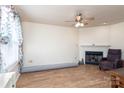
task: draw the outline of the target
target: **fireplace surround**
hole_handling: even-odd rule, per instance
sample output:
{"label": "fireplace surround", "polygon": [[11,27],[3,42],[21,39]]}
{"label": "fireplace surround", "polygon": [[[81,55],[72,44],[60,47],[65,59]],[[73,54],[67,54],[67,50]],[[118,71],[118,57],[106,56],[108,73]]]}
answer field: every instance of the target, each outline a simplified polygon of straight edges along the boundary
{"label": "fireplace surround", "polygon": [[85,51],[85,63],[88,64],[97,64],[97,66],[103,57],[103,52],[101,51]]}

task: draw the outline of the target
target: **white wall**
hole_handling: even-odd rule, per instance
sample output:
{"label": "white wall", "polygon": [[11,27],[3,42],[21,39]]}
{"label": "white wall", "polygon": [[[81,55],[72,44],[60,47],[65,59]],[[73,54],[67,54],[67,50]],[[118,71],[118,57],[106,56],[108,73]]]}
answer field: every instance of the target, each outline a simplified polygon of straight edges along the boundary
{"label": "white wall", "polygon": [[79,29],[79,44],[82,45],[90,45],[94,44],[99,45],[108,45],[110,43],[109,38],[109,26],[100,26],[96,27],[92,27]]}
{"label": "white wall", "polygon": [[[124,22],[116,24],[113,25],[105,26],[92,27],[79,29],[79,45],[92,45],[92,44],[99,45],[111,45],[110,49],[111,48],[115,48],[118,49],[116,48],[122,49],[122,57],[124,60]],[[83,55],[82,56],[82,51],[83,49],[79,46],[79,56],[80,54],[79,58],[81,59]],[[106,51],[102,49],[105,53],[108,52]],[[107,47],[104,47],[104,49],[107,49]]]}
{"label": "white wall", "polygon": [[110,45],[112,45],[111,49],[112,48],[117,48],[122,49],[122,57],[124,60],[124,22],[116,24],[110,26],[110,34],[111,32],[110,37]]}
{"label": "white wall", "polygon": [[[28,67],[33,66],[57,64],[68,63],[78,63],[78,54],[79,52],[79,59],[81,60],[83,54],[82,51],[84,51],[84,50],[80,45],[90,45],[94,44],[99,45],[111,45],[110,49],[111,48],[118,48],[122,49],[122,58],[124,59],[124,36],[124,22],[112,25],[106,26],[102,26],[85,28],[79,29],[79,31],[73,28],[57,26],[53,25],[48,25],[35,23],[27,22],[23,22],[22,25],[23,25],[24,39],[24,63],[24,67]],[[107,52],[107,51],[109,47],[96,47],[98,48],[85,47],[85,50],[93,49],[96,51],[97,50],[101,50],[104,52],[104,56],[106,56]],[[78,47],[78,43],[79,44],[79,47]],[[79,50],[78,52],[78,48],[79,48]]]}
{"label": "white wall", "polygon": [[73,28],[57,26],[53,25],[49,25],[34,23],[28,22],[24,22],[22,23],[23,29],[24,35],[23,33],[24,39],[23,49],[24,51],[24,67],[44,65],[58,64],[67,63],[78,63],[78,31],[77,31]]}

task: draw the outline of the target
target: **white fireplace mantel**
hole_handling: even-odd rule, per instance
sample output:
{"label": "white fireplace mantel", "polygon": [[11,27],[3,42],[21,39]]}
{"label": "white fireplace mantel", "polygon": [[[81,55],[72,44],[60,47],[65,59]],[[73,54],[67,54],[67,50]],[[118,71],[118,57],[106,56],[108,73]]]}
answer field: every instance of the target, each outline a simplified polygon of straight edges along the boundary
{"label": "white fireplace mantel", "polygon": [[83,58],[84,62],[85,65],[85,52],[88,51],[102,51],[103,53],[103,57],[106,57],[107,55],[108,49],[112,46],[108,45],[102,45],[98,44],[100,45],[92,44],[81,44],[83,45],[79,45],[79,57],[80,59],[78,60],[82,61]]}
{"label": "white fireplace mantel", "polygon": [[88,44],[90,45],[87,44],[85,45],[80,45],[80,47],[112,47],[109,45],[98,45],[92,44],[93,45]]}

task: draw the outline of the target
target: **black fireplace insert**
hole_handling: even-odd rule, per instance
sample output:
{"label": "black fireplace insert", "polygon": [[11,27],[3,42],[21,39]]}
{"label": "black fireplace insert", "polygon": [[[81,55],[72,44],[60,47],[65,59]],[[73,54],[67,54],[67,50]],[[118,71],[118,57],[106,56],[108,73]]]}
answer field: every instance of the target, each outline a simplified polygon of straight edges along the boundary
{"label": "black fireplace insert", "polygon": [[88,64],[97,64],[97,66],[103,57],[103,52],[101,51],[85,51],[85,63]]}

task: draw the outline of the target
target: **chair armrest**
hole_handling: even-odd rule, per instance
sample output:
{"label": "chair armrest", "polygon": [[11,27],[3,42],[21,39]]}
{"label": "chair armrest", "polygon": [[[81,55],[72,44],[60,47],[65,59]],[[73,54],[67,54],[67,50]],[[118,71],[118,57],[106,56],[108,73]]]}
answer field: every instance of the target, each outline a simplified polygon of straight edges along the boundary
{"label": "chair armrest", "polygon": [[124,67],[124,60],[120,60],[121,64],[122,62],[122,67]]}
{"label": "chair armrest", "polygon": [[124,67],[124,60],[118,60],[114,63],[117,64],[117,68]]}

